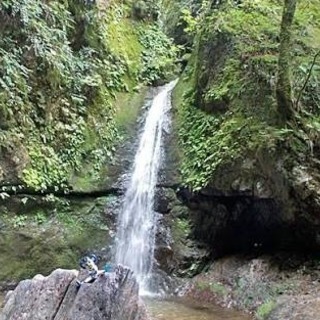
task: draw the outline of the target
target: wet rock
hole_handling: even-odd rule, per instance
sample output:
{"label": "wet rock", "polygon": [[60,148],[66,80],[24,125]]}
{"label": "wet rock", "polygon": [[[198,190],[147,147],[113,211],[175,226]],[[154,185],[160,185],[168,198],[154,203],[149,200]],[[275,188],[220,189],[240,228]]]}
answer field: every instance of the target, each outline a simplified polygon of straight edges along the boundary
{"label": "wet rock", "polygon": [[169,203],[167,199],[163,199],[156,197],[155,199],[154,206],[154,210],[162,214],[168,214],[170,212]]}
{"label": "wet rock", "polygon": [[183,287],[185,282],[183,279],[168,275],[166,272],[156,267],[157,268],[154,268],[152,277],[150,280],[149,287],[151,290],[151,292],[156,293],[161,296],[165,296],[176,295],[178,292],[179,288]]}
{"label": "wet rock", "polygon": [[74,270],[67,270],[57,269],[48,276],[37,275],[31,280],[27,280],[21,281],[15,290],[8,293],[5,301],[5,305],[0,315],[0,320],[42,320],[46,319],[59,320],[96,320],[100,319],[111,320],[143,320],[147,319],[146,312],[138,296],[138,285],[132,273],[129,269],[118,265],[113,273],[104,273],[98,277],[96,281],[91,284],[84,284],[78,289],[75,282],[78,272]]}
{"label": "wet rock", "polygon": [[170,199],[167,194],[163,188],[158,188],[156,191],[154,201],[154,210],[162,214],[168,214],[171,210],[171,204]]}
{"label": "wet rock", "polygon": [[166,207],[171,209],[167,214],[159,215],[158,229],[156,237],[155,258],[160,269],[168,273],[178,275],[190,276],[195,274],[201,270],[207,261],[209,253],[204,246],[193,237],[193,227],[190,223],[190,209],[179,201],[179,192],[178,194],[173,190],[164,188],[157,192],[159,199],[164,199],[168,202],[165,203]]}
{"label": "wet rock", "polygon": [[304,244],[300,235],[301,231],[293,216],[289,214],[277,200],[272,198],[258,197],[252,194],[248,194],[244,191],[235,191],[229,190],[229,192],[213,188],[208,188],[200,192],[194,194],[187,190],[180,191],[179,196],[182,203],[188,207],[189,211],[189,223],[194,237],[198,242],[202,243],[210,249],[211,256],[216,257],[221,256],[235,252],[250,252],[259,253],[273,250],[297,248],[297,243]]}
{"label": "wet rock", "polygon": [[174,253],[171,247],[169,246],[157,246],[155,252],[155,258],[157,261],[160,268],[165,271],[169,273],[173,271],[171,269],[173,266],[173,255]]}

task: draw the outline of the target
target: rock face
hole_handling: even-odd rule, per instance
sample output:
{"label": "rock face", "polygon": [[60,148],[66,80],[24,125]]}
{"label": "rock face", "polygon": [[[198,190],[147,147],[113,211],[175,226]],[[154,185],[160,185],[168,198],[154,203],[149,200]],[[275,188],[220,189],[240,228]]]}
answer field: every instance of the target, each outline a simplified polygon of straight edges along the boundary
{"label": "rock face", "polygon": [[301,256],[281,253],[277,257],[263,256],[253,259],[247,256],[232,256],[220,259],[214,262],[206,272],[193,278],[190,286],[183,293],[189,298],[208,303],[213,302],[225,307],[229,307],[249,312],[256,315],[255,319],[274,320],[312,320],[319,319],[320,309],[320,285],[318,281],[320,274],[317,260],[302,259]]}
{"label": "rock face", "polygon": [[160,269],[167,273],[182,276],[192,276],[200,272],[207,261],[209,256],[209,251],[203,245],[202,241],[198,241],[194,236],[190,218],[190,209],[177,198],[177,194],[174,190],[167,188],[158,188],[155,199],[155,210],[159,213],[157,234],[156,235],[155,258]]}
{"label": "rock face", "polygon": [[78,290],[75,282],[79,272],[72,270],[66,270],[58,269],[53,272],[47,278],[40,275],[35,276],[32,280],[27,280],[21,281],[15,290],[8,293],[2,313],[0,315],[0,320],[18,320],[22,319],[27,320],[91,320],[147,320],[146,312],[139,299],[138,290],[138,285],[131,270],[118,265],[112,273],[104,273],[98,277],[96,281],[91,284],[82,284]]}

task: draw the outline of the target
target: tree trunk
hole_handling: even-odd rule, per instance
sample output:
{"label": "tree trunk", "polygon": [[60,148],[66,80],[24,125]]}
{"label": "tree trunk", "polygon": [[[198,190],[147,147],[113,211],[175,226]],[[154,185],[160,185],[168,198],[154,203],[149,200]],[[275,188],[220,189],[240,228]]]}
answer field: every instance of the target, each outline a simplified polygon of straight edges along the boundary
{"label": "tree trunk", "polygon": [[296,4],[297,0],[285,0],[281,25],[280,36],[279,56],[278,63],[278,77],[277,81],[276,94],[279,113],[281,117],[282,121],[287,121],[293,119],[293,102],[291,82],[291,71],[290,64],[291,56],[290,52],[292,48],[292,25],[295,12],[296,8]]}

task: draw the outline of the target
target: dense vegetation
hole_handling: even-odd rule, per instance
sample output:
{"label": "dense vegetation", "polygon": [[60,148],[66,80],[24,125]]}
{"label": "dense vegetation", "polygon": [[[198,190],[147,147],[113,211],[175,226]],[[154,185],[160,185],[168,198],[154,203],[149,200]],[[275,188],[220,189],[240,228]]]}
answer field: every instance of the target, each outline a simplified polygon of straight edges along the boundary
{"label": "dense vegetation", "polygon": [[[57,198],[52,194],[68,192],[70,188],[83,191],[90,191],[105,185],[110,174],[108,165],[114,160],[116,149],[133,129],[138,111],[142,104],[147,85],[153,85],[167,80],[172,77],[176,69],[177,46],[162,32],[158,19],[159,11],[158,0],[118,0],[102,1],[54,0],[50,1],[34,0],[5,0],[0,2],[0,229],[0,263],[7,265],[0,273],[0,286],[9,281],[30,277],[39,272],[46,274],[55,268],[75,268],[80,255],[85,252],[103,248],[111,242],[109,235],[111,222],[105,214],[106,206],[114,201],[112,197],[77,201]],[[18,192],[24,195],[13,196]]]}
{"label": "dense vegetation", "polygon": [[[230,188],[231,183],[250,185],[262,178],[269,182],[277,179],[275,172],[279,166],[290,170],[298,163],[312,163],[311,158],[319,153],[320,116],[319,111],[320,100],[319,91],[319,38],[320,32],[318,2],[312,0],[298,4],[294,16],[293,24],[288,26],[292,36],[284,47],[287,61],[286,69],[291,87],[289,97],[293,113],[283,117],[285,105],[278,96],[280,70],[283,64],[279,58],[279,42],[282,46],[281,22],[285,5],[273,0],[258,1],[203,1],[201,7],[197,6],[198,1],[180,1],[181,15],[174,14],[179,26],[183,25],[186,39],[192,40],[192,55],[175,92],[175,101],[177,106],[180,140],[183,147],[182,164],[182,175],[185,183],[197,189],[213,183]],[[181,34],[181,29],[170,28],[170,32],[173,36]]]}
{"label": "dense vegetation", "polygon": [[24,185],[37,189],[56,188],[68,188],[71,176],[76,172],[83,171],[86,164],[90,164],[87,175],[93,177],[98,176],[102,165],[112,158],[115,147],[120,137],[116,117],[131,106],[120,106],[119,111],[115,110],[117,92],[131,92],[144,84],[151,84],[171,76],[176,55],[176,50],[172,43],[161,31],[157,22],[158,8],[156,1],[114,1],[102,2],[80,1],[3,0],[0,6],[0,181]]}
{"label": "dense vegetation", "polygon": [[[98,1],[82,0],[1,0],[0,5],[0,200],[19,189],[53,192],[86,186],[95,188],[105,174],[105,164],[113,160],[116,148],[123,137],[128,123],[137,115],[134,100],[140,108],[143,97],[139,96],[144,86],[162,84],[177,74],[177,60],[184,68],[174,94],[174,113],[179,142],[180,169],[183,183],[195,191],[211,186],[223,195],[223,191],[248,191],[263,198],[282,200],[284,208],[295,212],[282,216],[272,207],[254,211],[256,221],[267,226],[260,229],[246,221],[247,217],[239,214],[242,202],[231,203],[236,209],[226,217],[227,206],[214,203],[216,210],[205,202],[193,211],[201,218],[201,210],[207,214],[198,233],[209,234],[206,240],[212,247],[216,246],[215,230],[241,227],[250,237],[264,229],[268,235],[278,231],[277,225],[286,222],[286,230],[299,237],[294,244],[307,243],[306,248],[319,248],[318,216],[320,199],[320,81],[320,15],[318,0],[295,1],[259,0],[102,0]],[[72,204],[66,201],[59,201],[51,194],[43,198],[24,196],[0,201],[0,225],[2,232],[0,239],[0,263],[5,266],[0,273],[0,282],[30,276],[37,272],[48,272],[55,267],[74,267],[80,254],[97,246],[105,248],[112,241],[106,238],[107,233],[112,234],[113,223],[105,213],[108,201],[114,213],[114,198]],[[172,210],[173,224],[172,233],[179,246],[186,247],[191,266],[187,273],[194,274],[203,261],[192,262],[189,245],[196,223],[188,218],[188,210],[180,203]],[[268,296],[258,311],[259,316],[269,312],[274,305]],[[238,282],[239,292],[247,301],[242,282]],[[242,241],[237,237],[228,237],[225,242]],[[223,286],[209,286],[221,294]],[[177,179],[175,171],[170,178]],[[256,246],[256,237],[251,239]]]}

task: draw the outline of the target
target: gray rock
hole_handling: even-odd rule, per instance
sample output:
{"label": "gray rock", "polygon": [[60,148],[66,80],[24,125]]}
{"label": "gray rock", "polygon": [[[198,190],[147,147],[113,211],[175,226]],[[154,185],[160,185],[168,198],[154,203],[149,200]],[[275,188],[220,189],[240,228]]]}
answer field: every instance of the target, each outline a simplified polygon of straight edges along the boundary
{"label": "gray rock", "polygon": [[314,295],[310,294],[305,295],[291,296],[285,296],[279,299],[277,306],[274,309],[266,318],[268,320],[284,320],[288,319],[301,320],[312,320],[319,319],[320,298]]}
{"label": "gray rock", "polygon": [[15,290],[8,293],[5,301],[5,305],[0,315],[0,320],[74,320],[147,320],[146,311],[139,298],[138,292],[139,290],[138,285],[132,273],[129,269],[119,265],[115,268],[114,272],[101,274],[95,282],[91,284],[82,284],[78,290],[75,283],[78,273],[76,270],[66,270],[58,269],[53,272],[47,277],[40,275],[35,276],[32,280],[27,280],[21,281]]}

